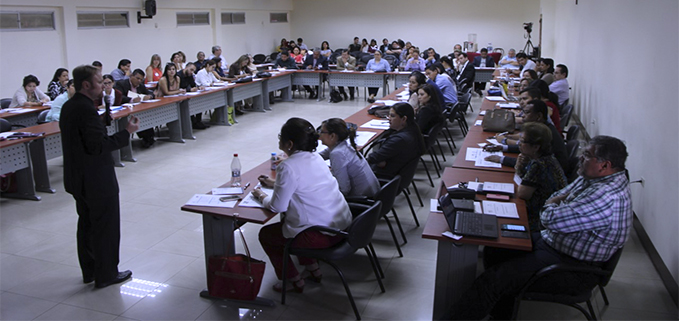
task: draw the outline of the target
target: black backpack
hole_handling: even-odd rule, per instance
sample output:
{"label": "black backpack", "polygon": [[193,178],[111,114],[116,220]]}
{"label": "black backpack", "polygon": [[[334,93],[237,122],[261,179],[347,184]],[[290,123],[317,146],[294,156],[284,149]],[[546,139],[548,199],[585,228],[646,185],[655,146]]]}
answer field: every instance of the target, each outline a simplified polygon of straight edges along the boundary
{"label": "black backpack", "polygon": [[341,94],[336,89],[332,89],[330,93],[330,97],[329,101],[333,103],[338,103],[344,100]]}

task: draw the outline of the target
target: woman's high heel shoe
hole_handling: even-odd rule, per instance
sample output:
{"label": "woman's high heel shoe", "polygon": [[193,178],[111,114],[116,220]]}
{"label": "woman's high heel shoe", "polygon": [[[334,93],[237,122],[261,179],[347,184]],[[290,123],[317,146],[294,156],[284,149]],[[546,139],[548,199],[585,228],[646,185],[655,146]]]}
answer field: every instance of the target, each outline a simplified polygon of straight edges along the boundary
{"label": "woman's high heel shoe", "polygon": [[[293,291],[299,293],[303,293],[304,287],[304,283],[303,279],[299,279],[301,280],[294,281],[294,282],[289,280],[288,283],[289,283],[286,289],[286,292],[290,292]],[[282,282],[278,282],[280,283],[276,283],[273,287],[273,290],[279,293],[283,292],[282,291]],[[292,287],[290,287],[290,284],[292,284]]]}
{"label": "woman's high heel shoe", "polygon": [[316,283],[321,283],[323,275],[323,274],[320,273],[320,267],[314,270],[305,270],[305,272],[308,272],[308,276],[304,277]]}

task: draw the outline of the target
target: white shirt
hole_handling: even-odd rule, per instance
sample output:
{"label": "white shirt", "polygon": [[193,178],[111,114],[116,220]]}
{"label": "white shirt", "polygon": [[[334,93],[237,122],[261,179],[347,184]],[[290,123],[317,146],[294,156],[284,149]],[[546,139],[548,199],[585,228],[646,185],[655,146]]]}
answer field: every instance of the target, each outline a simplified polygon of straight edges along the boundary
{"label": "white shirt", "polygon": [[520,74],[520,77],[523,77],[523,73],[527,70],[536,70],[536,64],[530,59],[525,60],[527,61],[525,65],[523,67]]}
{"label": "white shirt", "polygon": [[208,73],[205,68],[204,68],[199,71],[198,72],[195,77],[195,81],[198,86],[203,86],[208,87],[212,85],[212,83],[220,81],[213,75],[213,73],[212,72]]}
{"label": "white shirt", "polygon": [[331,149],[329,148],[319,153],[323,159],[330,159],[331,167],[331,172],[338,182],[340,190],[344,195],[353,196],[362,196],[373,197],[380,189],[380,183],[371,168],[366,159],[357,155],[356,151],[350,144],[348,140],[344,140]]}
{"label": "white shirt", "polygon": [[339,189],[338,183],[329,170],[327,165],[317,153],[300,151],[291,155],[278,165],[273,194],[266,197],[263,201],[264,207],[274,212],[285,213],[281,218],[283,222],[282,231],[284,237],[292,238],[302,231],[311,226],[318,225],[344,230],[351,224],[352,216],[348,205]]}
{"label": "white shirt", "polygon": [[559,105],[563,105],[563,104],[569,97],[569,86],[568,82],[566,78],[562,78],[564,79],[556,80],[549,85],[549,90],[554,93],[558,96],[558,101]]}
{"label": "white shirt", "polygon": [[[516,66],[509,63],[505,63],[507,64],[502,64],[498,67],[505,69],[519,69],[520,67],[518,65]],[[517,62],[517,60],[516,56],[512,57],[506,56],[499,61],[507,60],[505,61],[513,61]]]}

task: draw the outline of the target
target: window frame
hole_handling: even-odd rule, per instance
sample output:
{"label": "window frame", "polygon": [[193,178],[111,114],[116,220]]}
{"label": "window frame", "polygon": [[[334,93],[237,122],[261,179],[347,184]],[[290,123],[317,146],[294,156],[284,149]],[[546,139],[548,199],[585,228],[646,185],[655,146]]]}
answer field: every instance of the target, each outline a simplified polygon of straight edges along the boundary
{"label": "window frame", "polygon": [[[76,19],[77,29],[81,30],[94,29],[107,29],[126,28],[130,28],[130,15],[129,11],[76,11]],[[92,26],[80,26],[80,21],[79,19],[81,14],[96,15],[101,15],[101,19],[102,25]],[[124,15],[125,19],[125,25],[106,25],[106,15],[111,15],[114,14]]]}
{"label": "window frame", "polygon": [[[0,26],[0,31],[4,32],[27,31],[51,31],[56,30],[55,11],[40,10],[36,11],[29,11],[7,10],[8,11],[1,10],[0,14],[16,14],[17,19],[16,24],[16,28],[1,28]],[[21,17],[22,14],[27,15],[49,15],[51,18],[51,27],[24,28],[22,28]]]}

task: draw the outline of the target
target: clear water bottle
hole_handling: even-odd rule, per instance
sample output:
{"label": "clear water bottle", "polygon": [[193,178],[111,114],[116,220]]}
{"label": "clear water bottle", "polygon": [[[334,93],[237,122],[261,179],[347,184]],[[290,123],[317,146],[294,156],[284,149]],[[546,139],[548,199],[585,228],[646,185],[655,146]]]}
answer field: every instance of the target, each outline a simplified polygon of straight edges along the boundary
{"label": "clear water bottle", "polygon": [[488,45],[487,49],[489,53],[493,51],[493,47],[491,42],[489,42]]}
{"label": "clear water bottle", "polygon": [[277,163],[277,157],[275,152],[272,152],[271,155],[270,161],[271,169],[272,171],[276,171]]}
{"label": "clear water bottle", "polygon": [[238,154],[234,154],[233,159],[231,165],[231,185],[234,186],[241,186],[241,164],[238,157]]}

